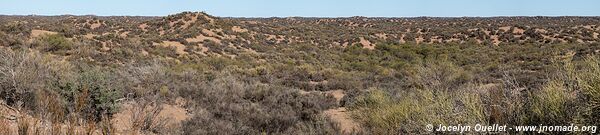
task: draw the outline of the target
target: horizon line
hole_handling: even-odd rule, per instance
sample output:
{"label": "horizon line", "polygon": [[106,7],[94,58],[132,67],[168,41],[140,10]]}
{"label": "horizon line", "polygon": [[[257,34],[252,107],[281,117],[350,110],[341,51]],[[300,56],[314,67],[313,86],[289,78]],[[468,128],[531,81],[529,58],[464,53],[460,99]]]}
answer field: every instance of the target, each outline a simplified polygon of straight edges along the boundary
{"label": "horizon line", "polygon": [[112,15],[90,14],[32,14],[0,14],[0,16],[42,16],[46,17],[63,16],[87,16],[110,17],[165,17],[169,16],[188,12],[195,13],[204,13],[208,15],[220,18],[351,18],[355,17],[378,18],[491,18],[514,17],[600,17],[600,15],[502,15],[480,16],[429,16],[425,15],[421,16],[366,16],[362,15],[346,16],[220,16],[207,13],[204,11],[184,11],[180,12],[166,15]]}

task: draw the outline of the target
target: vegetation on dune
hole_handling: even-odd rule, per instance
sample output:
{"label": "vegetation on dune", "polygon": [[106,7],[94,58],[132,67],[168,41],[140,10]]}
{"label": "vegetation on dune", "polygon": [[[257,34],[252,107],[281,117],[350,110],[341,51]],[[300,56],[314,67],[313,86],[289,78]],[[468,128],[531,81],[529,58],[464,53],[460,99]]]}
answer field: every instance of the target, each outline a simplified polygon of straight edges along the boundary
{"label": "vegetation on dune", "polygon": [[[354,134],[422,134],[431,133],[424,129],[426,124],[441,125],[505,124],[510,125],[597,125],[600,121],[600,61],[598,57],[599,44],[592,42],[546,42],[536,28],[549,28],[557,20],[542,18],[537,22],[519,23],[509,18],[472,19],[468,21],[457,19],[448,19],[465,26],[444,23],[434,29],[422,29],[416,25],[398,26],[394,19],[365,19],[357,18],[335,19],[276,19],[217,19],[203,13],[184,13],[163,18],[73,17],[69,19],[54,18],[4,17],[8,20],[25,20],[33,23],[5,23],[0,28],[0,105],[17,110],[21,115],[17,118],[0,116],[0,134],[19,133],[62,134],[249,134],[348,134],[342,125],[326,112],[342,107],[360,129]],[[164,117],[162,105],[171,105],[183,108],[182,120],[170,125]],[[507,22],[481,27],[497,30],[490,33],[499,35],[502,44],[494,45],[484,29],[468,30],[467,26],[477,23],[493,23],[499,19]],[[458,42],[429,42],[434,35],[449,40],[457,32],[469,33]],[[30,32],[36,25],[58,33],[29,37]],[[432,26],[441,19],[413,18],[404,21]],[[404,42],[388,33],[387,37],[379,33],[409,29],[411,33],[395,33],[406,38]],[[593,22],[595,18],[574,18],[574,23],[566,26]],[[578,29],[561,31],[576,36],[579,30],[593,37],[593,31]],[[132,126],[122,130],[123,125],[115,125],[115,119],[126,119]],[[374,48],[364,48],[364,44],[358,43],[361,38],[373,43]],[[523,29],[523,39],[514,38],[513,31]],[[416,44],[417,37],[426,37],[427,44]],[[19,129],[11,130],[2,125],[14,125]],[[128,110],[136,115],[121,115]],[[498,28],[505,23],[514,27]],[[168,46],[164,41],[176,43]],[[0,111],[2,115],[13,111]],[[422,34],[412,33],[419,29]]]}

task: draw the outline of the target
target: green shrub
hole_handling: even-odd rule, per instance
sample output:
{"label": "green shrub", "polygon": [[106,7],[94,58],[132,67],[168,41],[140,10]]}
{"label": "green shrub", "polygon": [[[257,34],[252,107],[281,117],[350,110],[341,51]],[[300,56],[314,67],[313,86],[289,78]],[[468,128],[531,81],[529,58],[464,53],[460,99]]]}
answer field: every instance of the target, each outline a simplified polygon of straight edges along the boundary
{"label": "green shrub", "polygon": [[419,90],[404,92],[402,97],[398,99],[394,99],[382,90],[376,89],[372,89],[364,95],[357,97],[356,103],[352,106],[355,118],[357,118],[367,126],[372,133],[379,134],[418,133],[429,133],[424,127],[429,124],[437,125],[440,124],[444,125],[473,124],[484,124],[488,122],[484,110],[483,103],[478,94],[473,92],[469,87],[462,90],[458,90],[454,92],[450,92],[431,90]]}
{"label": "green shrub", "polygon": [[541,90],[532,94],[533,98],[529,101],[531,104],[531,124],[540,123],[550,124],[557,125],[564,125],[569,123],[573,118],[573,103],[571,102],[575,101],[576,95],[570,90],[566,88],[564,82],[556,81],[551,81],[546,84]]}
{"label": "green shrub", "polygon": [[74,79],[59,86],[59,91],[63,96],[73,111],[81,111],[83,116],[86,118],[99,121],[105,115],[109,116],[117,111],[118,107],[117,100],[118,99],[123,97],[123,92],[125,91],[124,86],[119,80],[115,74],[98,68],[88,68],[84,67],[81,72],[78,72]]}
{"label": "green shrub", "polygon": [[69,40],[63,36],[61,35],[55,34],[51,34],[53,35],[46,35],[44,36],[40,39],[41,41],[44,49],[43,50],[51,52],[56,52],[69,50],[73,48],[73,43]]}
{"label": "green shrub", "polygon": [[532,92],[528,101],[530,105],[524,111],[526,115],[521,117],[525,120],[525,124],[537,124],[542,123],[545,125],[566,125],[573,123],[584,125],[594,125],[600,122],[598,121],[600,112],[599,110],[600,102],[600,68],[598,59],[594,57],[589,57],[577,64],[567,61],[557,73],[557,77],[552,79],[548,82],[538,91]]}
{"label": "green shrub", "polygon": [[577,85],[580,86],[581,92],[581,97],[580,103],[581,105],[579,109],[577,109],[579,112],[577,118],[578,123],[586,125],[597,125],[600,121],[600,60],[595,57],[590,57],[585,60],[583,66],[580,71],[575,71],[576,76],[577,80]]}

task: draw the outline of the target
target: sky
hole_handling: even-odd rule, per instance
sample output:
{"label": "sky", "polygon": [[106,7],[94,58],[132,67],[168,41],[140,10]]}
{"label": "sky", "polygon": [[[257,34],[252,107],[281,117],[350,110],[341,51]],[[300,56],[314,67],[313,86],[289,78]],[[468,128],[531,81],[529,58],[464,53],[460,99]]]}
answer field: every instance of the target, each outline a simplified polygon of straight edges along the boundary
{"label": "sky", "polygon": [[5,15],[89,15],[112,16],[164,16],[185,11],[203,11],[215,16],[226,17],[288,17],[292,16],[311,17],[345,17],[356,16],[379,17],[413,17],[424,16],[447,17],[462,17],[466,16],[477,17],[502,16],[600,16],[600,0],[1,0],[0,5],[0,14]]}

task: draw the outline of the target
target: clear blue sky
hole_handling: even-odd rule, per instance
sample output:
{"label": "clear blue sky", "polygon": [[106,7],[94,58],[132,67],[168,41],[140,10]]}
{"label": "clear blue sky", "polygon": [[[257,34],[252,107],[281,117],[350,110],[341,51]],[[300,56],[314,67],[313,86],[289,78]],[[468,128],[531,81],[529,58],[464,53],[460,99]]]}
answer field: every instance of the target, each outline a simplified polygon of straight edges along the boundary
{"label": "clear blue sky", "polygon": [[0,14],[7,15],[28,15],[32,14],[43,15],[61,15],[65,14],[82,15],[92,14],[105,16],[117,15],[162,16],[187,11],[204,11],[212,15],[224,17],[283,17],[294,16],[317,17],[339,17],[358,16],[381,17],[403,17],[426,16],[452,16],[456,17],[467,16],[600,16],[600,0],[0,0]]}

